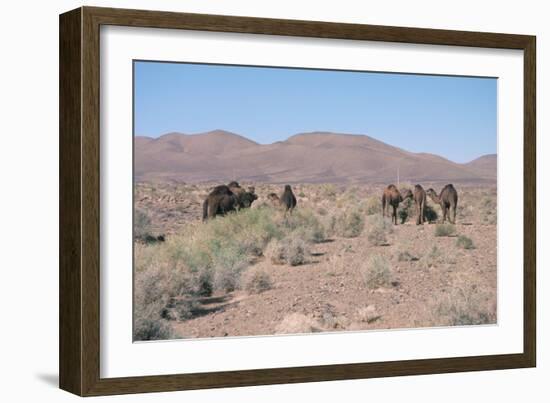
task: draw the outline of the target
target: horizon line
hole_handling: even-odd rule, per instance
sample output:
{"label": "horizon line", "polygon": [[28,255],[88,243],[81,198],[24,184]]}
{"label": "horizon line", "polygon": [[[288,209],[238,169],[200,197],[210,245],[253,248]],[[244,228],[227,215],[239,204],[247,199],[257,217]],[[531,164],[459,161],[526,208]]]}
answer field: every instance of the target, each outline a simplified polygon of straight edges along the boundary
{"label": "horizon line", "polygon": [[168,135],[174,134],[188,136],[198,136],[211,134],[215,132],[220,132],[241,137],[258,145],[272,145],[278,143],[284,142],[295,136],[302,135],[324,134],[346,136],[368,137],[369,138],[389,146],[400,149],[413,154],[424,154],[433,155],[447,160],[456,164],[465,165],[483,157],[490,156],[497,156],[498,152],[485,154],[481,154],[471,160],[464,162],[458,162],[444,156],[430,152],[418,151],[420,152],[411,151],[396,145],[388,143],[370,135],[359,133],[350,133],[329,131],[317,130],[306,132],[299,132],[287,136],[285,140],[280,140],[270,143],[260,143],[242,134],[227,130],[218,128],[202,132],[190,133],[179,131],[172,131],[161,134],[156,137],[133,133],[133,137],[147,138],[153,140],[155,140]]}

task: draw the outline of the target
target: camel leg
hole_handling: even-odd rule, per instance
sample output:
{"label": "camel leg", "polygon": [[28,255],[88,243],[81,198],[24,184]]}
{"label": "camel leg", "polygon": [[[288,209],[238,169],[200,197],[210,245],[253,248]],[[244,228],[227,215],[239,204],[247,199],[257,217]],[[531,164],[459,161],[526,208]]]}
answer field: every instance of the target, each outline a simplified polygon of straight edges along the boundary
{"label": "camel leg", "polygon": [[384,195],[382,198],[382,216],[385,217],[386,215],[386,201]]}
{"label": "camel leg", "polygon": [[397,208],[395,206],[391,206],[393,207],[393,212],[392,216],[394,224],[395,225],[397,225]]}
{"label": "camel leg", "polygon": [[208,219],[211,219],[215,217],[218,209],[218,203],[216,202],[214,203],[208,203],[207,210],[208,208],[207,215]]}
{"label": "camel leg", "polygon": [[421,201],[420,212],[420,224],[422,224],[423,225],[425,220],[424,217],[424,204],[426,203],[422,202]]}
{"label": "camel leg", "polygon": [[416,225],[419,225],[421,222],[420,211],[421,213],[421,206],[417,203],[415,207],[416,221]]}
{"label": "camel leg", "polygon": [[455,224],[456,222],[456,205],[453,205],[452,208],[452,216],[453,214],[452,223]]}

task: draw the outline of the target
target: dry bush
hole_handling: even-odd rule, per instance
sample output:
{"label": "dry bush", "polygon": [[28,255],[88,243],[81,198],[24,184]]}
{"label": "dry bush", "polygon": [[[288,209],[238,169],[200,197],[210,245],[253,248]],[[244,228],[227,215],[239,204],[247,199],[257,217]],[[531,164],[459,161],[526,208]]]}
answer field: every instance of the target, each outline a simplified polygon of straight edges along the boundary
{"label": "dry bush", "polygon": [[427,254],[424,255],[421,260],[424,264],[425,267],[430,268],[436,266],[440,263],[442,263],[443,256],[440,250],[437,246],[434,245]]}
{"label": "dry bush", "polygon": [[475,247],[474,243],[473,242],[469,237],[461,235],[462,236],[459,236],[456,242],[457,247],[468,250],[470,249],[474,249]]}
{"label": "dry bush", "polygon": [[399,251],[397,255],[397,260],[400,262],[408,262],[417,260],[419,260],[407,251]]}
{"label": "dry bush", "polygon": [[148,269],[136,272],[135,277],[134,308],[134,317],[133,338],[136,341],[171,339],[175,336],[171,326],[163,317],[166,306],[170,301],[171,295],[174,291],[171,283],[172,277],[162,266],[153,266]]}
{"label": "dry bush", "polygon": [[361,206],[364,213],[369,216],[374,215],[378,215],[382,213],[381,199],[380,198],[375,196],[372,196],[367,198],[365,202]]}
{"label": "dry bush", "polygon": [[362,274],[365,285],[370,289],[374,289],[385,286],[389,285],[391,281],[391,277],[390,264],[388,260],[382,255],[372,255],[367,261],[365,265],[361,270],[361,274]]}
{"label": "dry bush", "polygon": [[479,210],[481,217],[482,223],[490,225],[495,225],[497,222],[497,206],[496,195],[494,196],[486,196],[481,199],[480,203]]}
{"label": "dry bush", "polygon": [[310,254],[308,243],[303,239],[300,236],[297,232],[293,232],[281,240],[272,242],[268,247],[266,253],[274,264],[288,264],[292,266],[302,265],[306,263]]}
{"label": "dry bush", "polygon": [[277,326],[275,330],[275,334],[285,334],[308,333],[317,332],[321,331],[321,327],[314,319],[298,313],[292,313],[292,314],[285,316],[281,322]]}
{"label": "dry bush", "polygon": [[357,209],[351,208],[335,219],[334,228],[336,233],[340,236],[347,238],[351,238],[358,237],[362,232],[364,228],[365,221],[361,212]]}
{"label": "dry bush", "polygon": [[376,246],[388,245],[387,234],[391,233],[393,230],[392,224],[387,220],[382,217],[378,216],[373,216],[369,218],[367,236],[368,241],[371,245]]}
{"label": "dry bush", "polygon": [[286,232],[298,232],[304,240],[316,243],[323,242],[327,236],[325,227],[311,209],[303,208],[302,209],[296,210],[290,215],[283,220],[284,230]]}
{"label": "dry bush", "polygon": [[268,272],[263,269],[258,268],[249,270],[245,275],[244,286],[246,291],[250,294],[258,294],[267,290],[271,289],[273,285],[271,278]]}
{"label": "dry bush", "polygon": [[437,316],[433,319],[437,322],[452,326],[459,326],[489,324],[496,323],[496,303],[494,293],[487,290],[482,290],[475,286],[463,287],[459,287],[444,295],[444,300],[440,302],[435,312]]}
{"label": "dry bush", "polygon": [[338,191],[335,185],[333,184],[326,184],[322,186],[322,195],[330,199],[332,199],[336,197],[338,193]]}
{"label": "dry bush", "polygon": [[151,219],[149,214],[145,210],[136,208],[134,214],[134,237],[138,239],[142,239],[151,234]]}
{"label": "dry bush", "polygon": [[455,225],[451,224],[437,224],[435,230],[435,236],[438,237],[447,237],[456,235],[456,230]]}

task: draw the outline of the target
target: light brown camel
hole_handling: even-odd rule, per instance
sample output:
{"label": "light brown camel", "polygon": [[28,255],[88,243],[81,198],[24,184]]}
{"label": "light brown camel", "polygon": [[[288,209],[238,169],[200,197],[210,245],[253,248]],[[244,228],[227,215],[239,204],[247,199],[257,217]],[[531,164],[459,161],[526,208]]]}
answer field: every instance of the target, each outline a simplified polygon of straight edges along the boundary
{"label": "light brown camel", "polygon": [[425,219],[424,215],[424,211],[426,200],[426,193],[421,185],[417,184],[414,188],[413,197],[415,202],[416,212],[416,224],[419,225],[424,224]]}
{"label": "light brown camel", "polygon": [[[433,201],[441,206],[443,216],[442,223],[443,223],[447,220],[454,225],[456,221],[456,212],[458,201],[458,195],[456,190],[452,184],[447,184],[442,190],[438,196],[432,188],[428,189],[427,194]],[[452,221],[451,218],[451,210],[452,212]]]}
{"label": "light brown camel", "polygon": [[384,218],[390,205],[393,209],[391,217],[394,224],[397,225],[397,209],[400,203],[404,201],[405,199],[414,197],[410,189],[403,189],[403,196],[395,185],[391,184],[383,191],[382,202],[382,214]]}

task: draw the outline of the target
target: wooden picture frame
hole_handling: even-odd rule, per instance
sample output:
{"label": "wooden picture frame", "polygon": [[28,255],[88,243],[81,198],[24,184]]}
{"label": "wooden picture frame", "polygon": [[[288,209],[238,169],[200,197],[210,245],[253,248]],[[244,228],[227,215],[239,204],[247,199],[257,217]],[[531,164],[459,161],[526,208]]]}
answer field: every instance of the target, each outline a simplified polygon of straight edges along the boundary
{"label": "wooden picture frame", "polygon": [[[85,396],[289,383],[472,371],[533,367],[536,363],[536,148],[535,142],[536,80],[536,42],[534,36],[320,22],[101,8],[82,7],[60,15],[60,337],[60,388],[78,395]],[[507,49],[518,49],[524,51],[524,246],[524,298],[523,353],[498,355],[282,368],[115,378],[100,378],[99,252],[100,244],[100,218],[99,75],[100,29],[101,25],[110,25],[309,37]]]}

